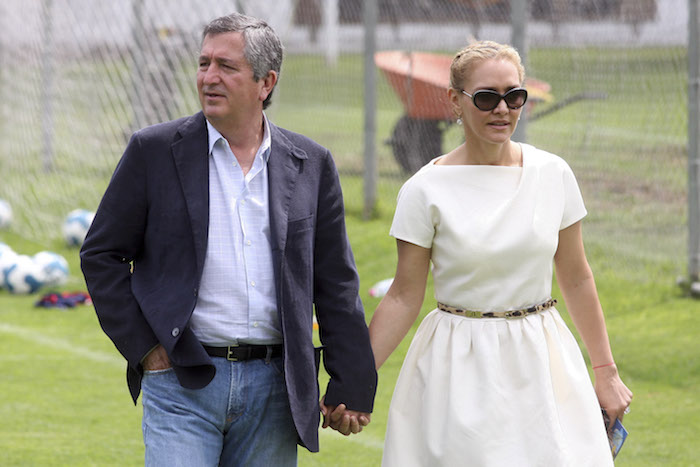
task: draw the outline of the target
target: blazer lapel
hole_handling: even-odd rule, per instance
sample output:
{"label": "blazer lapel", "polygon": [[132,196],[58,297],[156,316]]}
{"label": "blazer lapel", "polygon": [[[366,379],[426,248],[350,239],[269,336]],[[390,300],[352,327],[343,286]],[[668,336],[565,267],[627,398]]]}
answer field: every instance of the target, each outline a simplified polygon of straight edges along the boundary
{"label": "blazer lapel", "polygon": [[306,152],[292,144],[279,128],[270,123],[271,139],[271,151],[268,163],[269,197],[269,205],[271,236],[275,273],[278,278],[287,235],[288,215],[294,189],[300,170],[302,160],[307,158]]}
{"label": "blazer lapel", "polygon": [[208,233],[209,211],[209,182],[208,139],[204,115],[200,111],[185,121],[179,129],[180,139],[175,141],[172,145],[172,152],[181,186],[186,202],[191,224],[196,256],[197,266],[200,275],[203,268],[206,251]]}

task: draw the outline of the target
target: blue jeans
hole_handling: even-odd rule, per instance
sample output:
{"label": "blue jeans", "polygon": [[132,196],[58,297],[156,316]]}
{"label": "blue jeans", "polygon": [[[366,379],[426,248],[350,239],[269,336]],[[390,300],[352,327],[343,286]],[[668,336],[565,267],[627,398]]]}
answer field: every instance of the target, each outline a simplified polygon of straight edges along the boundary
{"label": "blue jeans", "polygon": [[146,466],[188,467],[229,466],[297,466],[297,434],[292,418],[283,375],[283,362],[281,357],[271,359],[268,363],[263,359],[255,359],[242,362],[230,362],[224,358],[212,357],[216,368],[216,376],[209,385],[199,390],[186,389],[180,386],[172,369],[146,372],[142,381],[143,429]]}

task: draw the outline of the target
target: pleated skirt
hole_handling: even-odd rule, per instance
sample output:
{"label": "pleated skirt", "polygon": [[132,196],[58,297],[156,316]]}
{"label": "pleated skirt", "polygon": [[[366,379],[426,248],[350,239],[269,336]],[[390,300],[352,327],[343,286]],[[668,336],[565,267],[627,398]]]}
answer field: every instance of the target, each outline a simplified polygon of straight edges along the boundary
{"label": "pleated skirt", "polygon": [[543,312],[520,319],[468,318],[434,310],[426,316],[415,334],[398,379],[390,407],[382,466],[386,467],[435,466],[516,467],[605,467],[613,464],[601,411],[578,343],[554,307]]}

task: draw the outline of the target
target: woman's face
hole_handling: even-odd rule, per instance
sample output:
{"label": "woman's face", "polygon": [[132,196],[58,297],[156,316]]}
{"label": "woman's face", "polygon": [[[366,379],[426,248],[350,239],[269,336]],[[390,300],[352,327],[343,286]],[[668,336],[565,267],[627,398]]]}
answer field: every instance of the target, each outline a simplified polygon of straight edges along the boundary
{"label": "woman's face", "polygon": [[[457,90],[451,90],[450,97],[456,113],[460,114],[463,122],[466,138],[477,138],[485,142],[496,144],[507,142],[513,133],[523,107],[516,109],[510,109],[502,98],[495,109],[487,111],[481,110],[474,105],[472,98]],[[514,88],[522,87],[517,68],[512,62],[502,59],[488,59],[475,65],[463,86],[464,91],[472,95],[478,90],[490,90],[503,94]]]}

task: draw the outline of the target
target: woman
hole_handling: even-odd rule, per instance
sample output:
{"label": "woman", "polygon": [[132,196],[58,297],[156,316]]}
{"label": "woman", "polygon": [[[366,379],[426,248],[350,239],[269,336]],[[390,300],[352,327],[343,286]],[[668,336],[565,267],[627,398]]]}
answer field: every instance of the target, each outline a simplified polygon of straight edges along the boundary
{"label": "woman", "polygon": [[[398,261],[394,282],[373,316],[369,330],[378,368],[409,331],[421,308],[431,261],[438,307],[424,318],[406,355],[390,407],[383,466],[612,466],[612,458],[600,407],[605,408],[612,422],[622,417],[633,396],[617,374],[594,281],[584,251],[580,223],[586,212],[576,180],[568,165],[557,156],[510,139],[528,96],[523,87],[524,72],[519,55],[512,47],[488,41],[471,44],[456,55],[452,63],[449,101],[464,130],[465,143],[430,162],[405,183],[400,193],[390,234],[397,239]],[[557,280],[571,317],[586,346],[595,373],[595,388],[591,384],[582,354],[551,300],[552,262],[556,267]]]}

